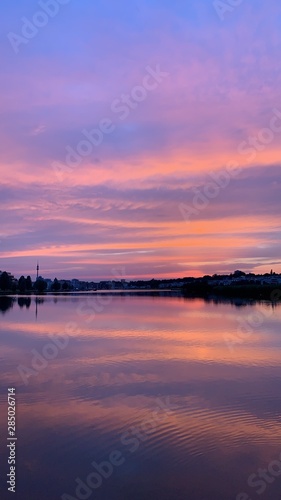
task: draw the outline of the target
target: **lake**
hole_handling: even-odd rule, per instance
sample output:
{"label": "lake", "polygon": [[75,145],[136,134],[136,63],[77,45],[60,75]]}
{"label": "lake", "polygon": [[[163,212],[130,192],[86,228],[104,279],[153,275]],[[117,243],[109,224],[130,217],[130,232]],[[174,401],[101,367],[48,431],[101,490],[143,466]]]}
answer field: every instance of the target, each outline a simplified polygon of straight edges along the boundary
{"label": "lake", "polygon": [[[1,336],[0,340],[1,374],[0,426],[1,432],[1,498],[16,498],[22,500],[90,499],[115,500],[188,500],[217,500],[280,499],[281,481],[281,304],[216,301],[164,296],[103,295],[91,296],[0,298]],[[16,388],[16,495],[7,492],[7,388]]]}

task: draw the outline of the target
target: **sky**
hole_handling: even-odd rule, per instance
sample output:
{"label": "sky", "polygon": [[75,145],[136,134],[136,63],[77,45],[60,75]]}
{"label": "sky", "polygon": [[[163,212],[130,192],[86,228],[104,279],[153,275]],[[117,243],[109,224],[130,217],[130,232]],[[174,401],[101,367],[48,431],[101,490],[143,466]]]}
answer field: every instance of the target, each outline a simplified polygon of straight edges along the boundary
{"label": "sky", "polygon": [[1,214],[0,237],[0,268],[17,276],[30,274],[34,279],[37,261],[45,278],[111,279],[120,276],[126,279],[170,278],[230,272],[239,269],[249,272],[281,272],[280,244],[281,174],[281,81],[280,65],[281,29],[281,4],[275,0],[230,0],[224,2],[208,0],[42,0],[23,0],[19,2],[6,2],[1,6],[0,37],[1,72],[0,77],[0,194]]}

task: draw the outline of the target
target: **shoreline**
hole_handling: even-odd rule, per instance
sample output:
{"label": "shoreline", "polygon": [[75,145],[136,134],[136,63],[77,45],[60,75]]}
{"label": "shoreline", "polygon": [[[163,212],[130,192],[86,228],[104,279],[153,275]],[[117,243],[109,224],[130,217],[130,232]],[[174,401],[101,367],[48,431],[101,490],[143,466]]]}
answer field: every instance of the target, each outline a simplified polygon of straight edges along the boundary
{"label": "shoreline", "polygon": [[216,301],[225,300],[230,300],[250,302],[253,301],[258,302],[265,301],[273,303],[277,303],[281,302],[281,287],[266,285],[260,285],[256,286],[250,285],[245,286],[241,285],[237,286],[207,286],[199,284],[197,285],[190,285],[176,289],[166,288],[168,289],[128,289],[106,290],[73,291],[53,292],[51,291],[39,293],[34,291],[22,293],[10,291],[0,291],[0,299],[4,297],[15,298],[43,298],[52,297],[56,298],[63,297],[77,297],[103,295],[122,296],[127,295],[134,296],[160,296],[181,297],[185,299],[193,299],[200,298],[206,300],[212,300]]}

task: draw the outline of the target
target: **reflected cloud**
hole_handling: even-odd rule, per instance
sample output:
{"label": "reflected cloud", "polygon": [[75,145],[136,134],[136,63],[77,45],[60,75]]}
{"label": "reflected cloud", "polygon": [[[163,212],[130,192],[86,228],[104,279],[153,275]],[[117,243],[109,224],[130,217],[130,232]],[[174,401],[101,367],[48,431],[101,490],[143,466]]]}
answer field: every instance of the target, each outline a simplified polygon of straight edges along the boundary
{"label": "reflected cloud", "polygon": [[[52,457],[56,455],[59,464],[53,473],[56,480],[53,496],[57,496],[59,491],[70,491],[77,476],[84,477],[88,474],[91,462],[106,460],[112,450],[119,449],[126,459],[124,466],[100,492],[100,499],[109,498],[116,500],[115,489],[119,481],[128,493],[128,481],[135,467],[137,471],[134,481],[142,491],[161,480],[159,467],[168,479],[158,487],[161,492],[164,483],[168,491],[175,491],[168,478],[172,462],[178,482],[179,494],[183,492],[199,499],[212,487],[211,469],[214,482],[220,485],[217,498],[230,498],[230,492],[244,490],[247,477],[264,463],[279,455],[281,433],[280,428],[280,339],[281,307],[273,308],[268,315],[269,303],[252,303],[239,307],[234,303],[170,297],[115,297],[105,310],[98,314],[89,326],[78,313],[78,306],[86,302],[84,297],[59,297],[45,296],[36,322],[34,317],[35,299],[26,297],[2,320],[1,353],[1,380],[16,387],[22,445],[24,461],[21,466],[25,476],[22,484],[26,491],[30,490],[34,474],[44,484],[45,469],[52,470]],[[34,351],[42,355],[51,335],[60,335],[70,321],[78,323],[80,331],[70,337],[66,348],[28,379],[28,385],[24,385],[17,371],[18,363],[31,370]],[[230,353],[224,340],[224,334],[237,331],[237,315],[241,320],[254,312],[264,312],[264,322],[234,353]],[[155,410],[155,401],[159,399],[169,398],[175,409],[147,436],[142,433],[142,422],[147,421]],[[130,451],[135,432],[141,432],[137,452]],[[207,476],[205,489],[200,490],[200,476],[203,465]],[[148,483],[142,485],[140,471],[145,473]],[[225,482],[220,480],[222,470],[226,472]],[[7,403],[4,396],[0,402],[0,408]],[[145,467],[153,468],[153,479]],[[48,500],[43,491],[41,498]]]}

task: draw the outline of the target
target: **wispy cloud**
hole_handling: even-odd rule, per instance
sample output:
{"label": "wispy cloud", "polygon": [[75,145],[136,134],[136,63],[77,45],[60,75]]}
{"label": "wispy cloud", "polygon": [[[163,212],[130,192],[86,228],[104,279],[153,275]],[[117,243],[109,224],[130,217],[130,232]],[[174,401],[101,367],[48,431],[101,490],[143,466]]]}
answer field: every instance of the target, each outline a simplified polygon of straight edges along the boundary
{"label": "wispy cloud", "polygon": [[[272,0],[265,5],[262,1],[247,0],[222,23],[215,12],[212,1],[177,3],[144,0],[140,6],[126,0],[104,3],[85,0],[82,11],[77,2],[71,2],[13,58],[8,40],[0,49],[3,70],[0,85],[1,120],[0,125],[0,168],[2,187],[0,200],[2,209],[0,266],[19,274],[23,268],[31,272],[38,255],[46,264],[46,270],[55,269],[66,277],[71,266],[80,267],[79,275],[106,276],[115,261],[127,264],[131,276],[199,274],[215,271],[219,261],[222,268],[231,270],[237,266],[237,259],[248,269],[265,269],[273,263],[276,270],[281,270],[278,258],[280,198],[280,139],[276,136],[250,165],[238,153],[237,146],[255,136],[270,123],[273,108],[280,106],[281,79],[279,56],[281,6]],[[83,129],[94,129],[104,117],[112,117],[111,104],[144,81],[144,68],[158,65],[170,76],[121,122],[113,133],[108,135],[60,184],[51,166],[54,160],[65,161],[66,145],[76,145]],[[178,211],[179,203],[191,203],[195,190],[203,187],[210,172],[221,170],[231,160],[236,162],[238,155],[242,173],[187,228]],[[0,29],[10,25],[15,32],[21,29],[20,18],[34,15],[34,2],[26,0],[16,7],[8,4],[3,7]]]}

